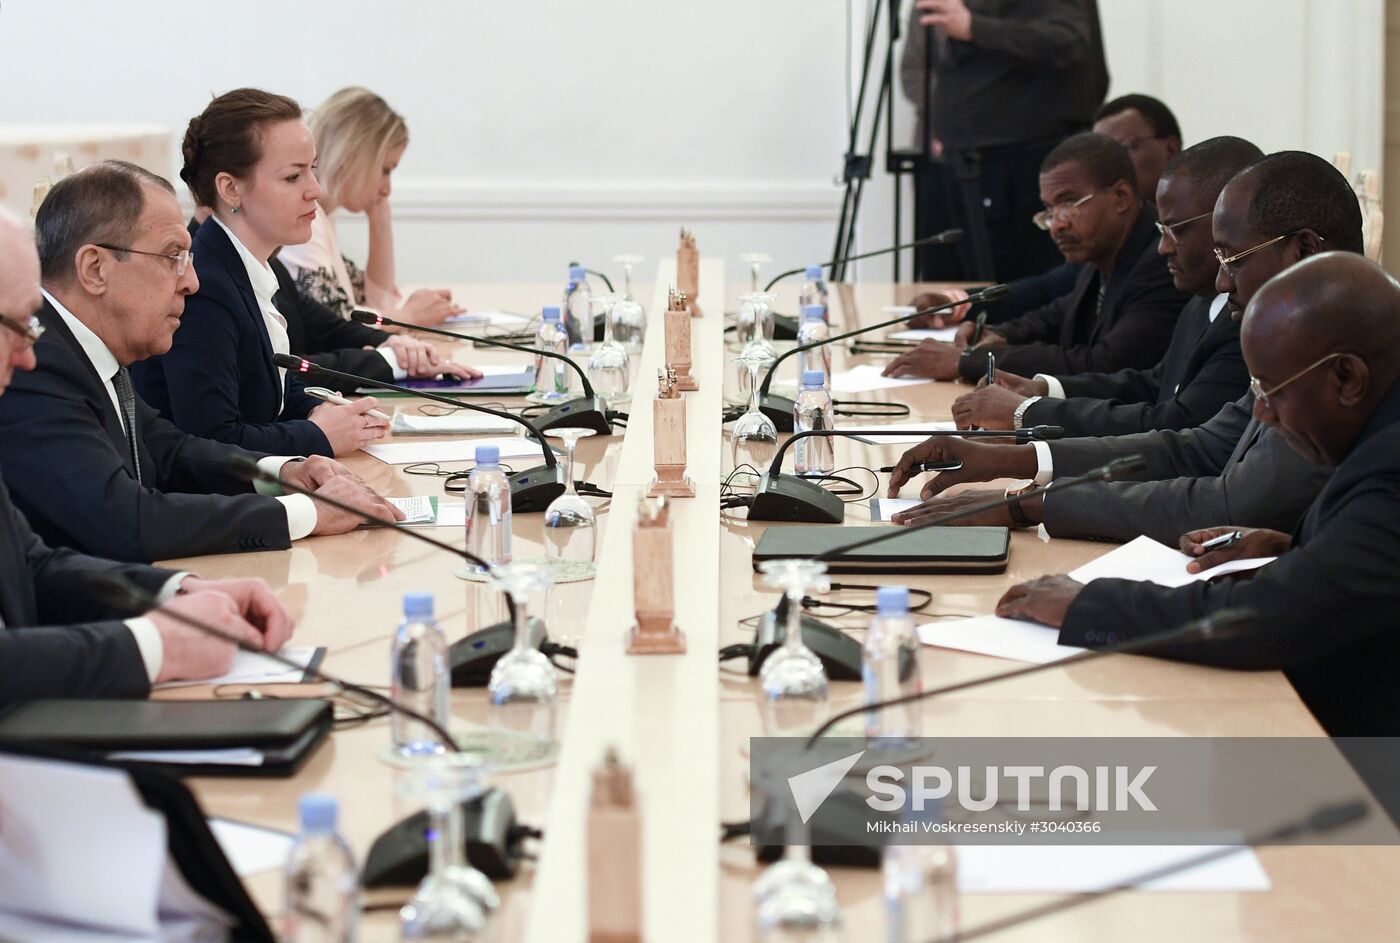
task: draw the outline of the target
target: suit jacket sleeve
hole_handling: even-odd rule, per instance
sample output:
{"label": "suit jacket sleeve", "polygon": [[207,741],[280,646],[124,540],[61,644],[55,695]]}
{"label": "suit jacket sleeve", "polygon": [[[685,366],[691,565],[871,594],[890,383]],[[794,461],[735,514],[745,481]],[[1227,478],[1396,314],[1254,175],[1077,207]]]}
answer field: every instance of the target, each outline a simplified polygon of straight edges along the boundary
{"label": "suit jacket sleeve", "polygon": [[356,348],[358,353],[363,354],[368,352],[358,349],[368,346],[377,347],[389,339],[389,334],[366,325],[341,317],[319,302],[297,293],[297,309],[302,321],[304,333],[304,350],[293,352],[303,354],[318,354],[349,348]]}
{"label": "suit jacket sleeve", "polygon": [[983,48],[999,51],[1032,64],[1060,68],[1073,64],[1084,58],[1089,51],[1090,27],[1084,3],[1079,0],[1044,0],[1038,3],[1021,3],[1025,10],[1016,15],[1003,17],[974,12],[972,16],[972,43]]}
{"label": "suit jacket sleeve", "polygon": [[1142,455],[1148,464],[1146,469],[1138,478],[1148,480],[1217,475],[1221,473],[1249,424],[1252,410],[1252,398],[1246,394],[1241,399],[1228,404],[1205,423],[1192,429],[1176,431],[1158,431],[1098,438],[1074,438],[1048,443],[1057,476],[1082,474],[1113,459],[1133,455]]}
{"label": "suit jacket sleeve", "polygon": [[1271,428],[1238,461],[1221,474],[1151,481],[1090,484],[1046,497],[1042,520],[1050,536],[1106,539],[1125,542],[1142,534],[1174,547],[1183,533],[1194,529],[1234,524],[1292,532],[1330,475],[1330,469],[1307,462]]}
{"label": "suit jacket sleeve", "polygon": [[0,708],[42,698],[100,697],[115,698],[139,698],[149,694],[150,684],[138,647],[129,629],[118,620],[85,624],[17,628],[0,631],[0,661],[6,668],[0,676]]}
{"label": "suit jacket sleeve", "polygon": [[1073,291],[1080,271],[1080,266],[1065,263],[1043,273],[1008,282],[1009,293],[1002,298],[980,306],[988,315],[988,323],[995,325],[1003,324],[1031,311],[1049,304],[1058,298]]}
{"label": "suit jacket sleeve", "polygon": [[1284,669],[1313,664],[1342,649],[1394,628],[1395,573],[1400,569],[1400,516],[1395,511],[1400,482],[1381,477],[1350,497],[1324,529],[1248,579],[1191,584],[1174,589],[1143,582],[1104,578],[1087,585],[1069,609],[1059,638],[1062,644],[1090,647],[1162,632],[1226,607],[1241,606],[1256,609],[1260,618],[1253,631],[1203,644],[1178,642],[1161,650],[1167,657],[1230,668],[1258,670]]}
{"label": "suit jacket sleeve", "polygon": [[190,434],[240,446],[251,451],[284,455],[332,454],[328,440],[317,426],[304,418],[318,402],[304,394],[302,386],[289,381],[282,415],[289,419],[264,423],[244,422],[239,405],[239,357],[243,355],[234,315],[212,292],[201,291],[187,298],[185,311],[170,352],[161,358],[172,421]]}

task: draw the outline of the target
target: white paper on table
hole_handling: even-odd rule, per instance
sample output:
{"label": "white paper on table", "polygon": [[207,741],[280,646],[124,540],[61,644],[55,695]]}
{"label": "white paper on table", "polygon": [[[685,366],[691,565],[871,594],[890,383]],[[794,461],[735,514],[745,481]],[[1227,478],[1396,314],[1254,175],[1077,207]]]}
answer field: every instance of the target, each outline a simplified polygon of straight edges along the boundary
{"label": "white paper on table", "polygon": [[435,416],[411,414],[400,411],[394,414],[389,431],[394,435],[454,435],[511,434],[521,427],[518,422],[464,409],[448,415]]}
{"label": "white paper on table", "polygon": [[830,391],[834,394],[850,394],[875,391],[930,383],[935,381],[928,378],[893,378],[882,376],[881,367],[868,364],[860,364],[846,371],[832,374],[830,378]]}
{"label": "white paper on table", "polygon": [[887,338],[891,340],[899,340],[914,341],[931,340],[950,343],[954,342],[958,330],[958,326],[942,328],[904,329],[887,334]]}
{"label": "white paper on table", "polygon": [[248,747],[232,747],[201,750],[140,750],[118,751],[107,754],[109,759],[137,762],[149,762],[184,765],[261,766],[266,760],[262,751]]}
{"label": "white paper on table", "polygon": [[300,668],[292,668],[262,654],[240,650],[235,653],[233,663],[226,675],[213,679],[170,681],[155,685],[156,689],[196,685],[304,683],[307,666],[317,666],[324,657],[325,647],[305,646],[285,646],[277,653],[296,662]]}
{"label": "white paper on table", "polygon": [[543,458],[543,452],[538,441],[517,436],[457,440],[444,442],[420,442],[377,444],[364,447],[364,451],[382,462],[393,465],[403,465],[424,462],[474,462],[477,447],[494,445],[499,448],[501,458]]}
{"label": "white paper on table", "polygon": [[988,615],[921,625],[918,630],[920,640],[925,644],[1031,663],[1044,664],[1064,659],[1086,650],[1078,647],[1059,645],[1058,630],[1034,623]]}
{"label": "white paper on table", "polygon": [[415,526],[465,526],[466,522],[465,501],[447,502],[438,500],[435,518],[418,521],[405,521],[399,523]]}
{"label": "white paper on table", "polygon": [[[844,425],[840,426],[840,431],[847,433],[855,433],[860,441],[875,445],[919,444],[929,437],[918,430],[945,431],[956,431],[956,423],[951,420],[896,423],[880,425],[874,424],[850,426]],[[866,438],[860,437],[859,433],[871,431],[883,431],[896,432],[904,430],[915,430],[906,435],[883,435]]]}
{"label": "white paper on table", "polygon": [[295,840],[294,835],[276,830],[221,818],[209,818],[208,823],[215,838],[238,876],[243,877],[269,870],[280,869],[285,865]]}
{"label": "white paper on table", "polygon": [[[1104,846],[962,845],[957,848],[959,890],[971,893],[1032,893],[1065,894],[1099,891],[1137,878],[1144,873],[1201,856],[1226,846]],[[1140,890],[1155,891],[1229,892],[1270,890],[1271,882],[1255,852],[1242,845],[1226,856],[1141,885]]]}
{"label": "white paper on table", "polygon": [[1178,587],[1232,573],[1256,569],[1274,561],[1275,557],[1242,559],[1228,562],[1199,573],[1188,573],[1186,567],[1194,558],[1143,535],[1128,543],[1118,547],[1069,573],[1070,577],[1083,584],[1104,578],[1118,578],[1150,582],[1169,587]]}
{"label": "white paper on table", "polygon": [[871,520],[877,522],[889,521],[893,515],[924,503],[918,499],[890,498],[872,498],[869,502]]}
{"label": "white paper on table", "polygon": [[536,315],[505,311],[486,311],[480,312],[470,311],[447,318],[444,323],[455,324],[482,325],[491,327],[512,328],[520,328],[526,326],[535,319]]}
{"label": "white paper on table", "polygon": [[490,377],[510,375],[522,375],[529,374],[533,379],[534,365],[529,363],[522,364],[489,364],[477,365],[473,367],[484,377]]}
{"label": "white paper on table", "polygon": [[434,523],[436,516],[436,498],[429,496],[406,496],[404,497],[384,497],[385,501],[404,513],[404,519],[396,523],[400,525],[409,524],[429,524]]}

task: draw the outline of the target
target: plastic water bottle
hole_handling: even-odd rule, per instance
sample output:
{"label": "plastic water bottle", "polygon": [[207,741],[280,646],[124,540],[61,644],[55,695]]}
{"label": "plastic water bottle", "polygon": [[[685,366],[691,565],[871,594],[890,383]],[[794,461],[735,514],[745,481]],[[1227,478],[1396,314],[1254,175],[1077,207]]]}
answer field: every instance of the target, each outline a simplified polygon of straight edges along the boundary
{"label": "plastic water bottle", "polygon": [[925,798],[923,811],[908,810],[903,815],[904,821],[917,823],[918,832],[908,836],[919,844],[895,844],[901,836],[893,836],[894,841],[887,845],[882,855],[882,879],[886,912],[886,942],[891,943],[918,943],[929,940],[953,938],[959,927],[959,915],[956,854],[952,846],[929,843],[936,834],[923,831],[924,823],[937,823],[941,818],[938,800]]}
{"label": "plastic water bottle", "polygon": [[[830,336],[830,329],[824,318],[825,309],[817,305],[806,305],[801,310],[801,320],[797,337],[798,347],[827,340]],[[827,344],[809,351],[799,351],[797,355],[799,373],[804,375],[809,371],[819,371],[824,376],[824,384],[828,384],[831,373],[832,345]]]}
{"label": "plastic water bottle", "polygon": [[828,319],[828,305],[829,301],[827,287],[823,277],[823,270],[821,265],[811,265],[806,268],[804,280],[799,289],[798,303],[801,308],[810,305],[817,305],[821,307],[823,319]]}
{"label": "plastic water bottle", "polygon": [[[531,398],[543,402],[562,402],[571,398],[573,373],[564,362],[551,358],[537,355],[535,359],[535,390]],[[561,310],[553,306],[542,308],[542,319],[535,338],[535,346],[539,349],[567,355],[569,339],[561,320]]]}
{"label": "plastic water bottle", "polygon": [[466,550],[496,566],[511,562],[511,538],[512,524],[510,483],[500,466],[499,448],[494,446],[478,446],[475,451],[475,466],[468,477],[466,492]]}
{"label": "plastic water bottle", "polygon": [[[824,376],[819,370],[804,371],[802,387],[794,407],[794,432],[827,430],[834,428],[832,400],[824,382]],[[798,475],[813,475],[828,474],[834,470],[834,454],[831,436],[813,436],[798,440],[793,447],[795,470]]]}
{"label": "plastic water bottle", "polygon": [[576,265],[569,268],[569,281],[564,294],[563,306],[564,310],[564,323],[571,346],[583,347],[592,342],[594,336],[593,317],[591,307],[591,290],[587,281],[587,273],[585,267]]}
{"label": "plastic water bottle", "polygon": [[[394,700],[432,719],[445,729],[448,724],[448,701],[450,682],[448,646],[444,632],[434,618],[434,601],[432,593],[414,592],[403,596],[404,619],[397,627],[391,647],[391,692]],[[445,748],[437,734],[425,724],[398,712],[391,712],[390,721],[393,749],[399,756],[412,757],[441,754]]]}
{"label": "plastic water bottle", "polygon": [[301,833],[291,850],[285,870],[285,910],[282,940],[286,943],[351,943],[356,939],[359,908],[358,870],[349,845],[337,832],[338,802],[332,795],[308,793],[301,796],[299,803]]}
{"label": "plastic water bottle", "polygon": [[[909,590],[902,586],[882,586],[877,591],[877,611],[865,636],[862,669],[865,700],[868,704],[922,691],[918,659],[918,642],[914,621],[909,611]],[[907,704],[866,713],[866,735],[870,738],[915,738],[922,734],[922,713],[919,704]]]}

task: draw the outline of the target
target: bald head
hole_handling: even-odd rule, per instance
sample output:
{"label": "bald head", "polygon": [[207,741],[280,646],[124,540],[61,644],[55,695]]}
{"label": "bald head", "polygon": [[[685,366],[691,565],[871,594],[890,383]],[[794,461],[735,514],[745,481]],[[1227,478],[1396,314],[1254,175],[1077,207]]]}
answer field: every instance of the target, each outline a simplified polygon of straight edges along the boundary
{"label": "bald head", "polygon": [[1265,395],[1256,399],[1255,415],[1276,427],[1297,451],[1316,463],[1337,465],[1345,456],[1379,404],[1400,379],[1400,284],[1375,263],[1350,252],[1327,252],[1297,262],[1262,286],[1246,307],[1240,338],[1246,363]]}

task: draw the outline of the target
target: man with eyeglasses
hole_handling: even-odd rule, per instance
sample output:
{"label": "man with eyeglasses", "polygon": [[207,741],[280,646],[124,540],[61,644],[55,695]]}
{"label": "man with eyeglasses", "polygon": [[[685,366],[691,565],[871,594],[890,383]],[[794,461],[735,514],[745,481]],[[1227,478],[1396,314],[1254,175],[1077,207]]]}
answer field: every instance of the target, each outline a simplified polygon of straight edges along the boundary
{"label": "man with eyeglasses", "polygon": [[17,505],[44,541],[109,558],[142,562],[207,554],[286,548],[294,538],[351,531],[361,519],[302,497],[262,494],[232,472],[230,460],[244,454],[291,481],[392,522],[399,513],[332,459],[265,456],[182,433],[136,396],[126,369],[134,362],[168,350],[188,295],[199,286],[188,250],[190,239],[172,189],[167,181],[128,162],[105,161],[75,173],[54,186],[39,209],[36,222],[42,269],[43,302],[37,316],[46,334],[35,350],[37,367],[15,378],[9,394],[0,400],[0,466]]}
{"label": "man with eyeglasses", "polygon": [[[960,469],[939,473],[922,488],[924,504],[894,518],[902,524],[961,508],[988,496],[988,491],[965,491],[949,497],[934,497],[955,484],[1008,478],[1025,480],[1007,491],[1012,495],[1058,476],[1079,475],[1116,458],[1141,454],[1148,464],[1139,481],[1091,484],[1050,496],[1019,502],[1007,511],[969,515],[958,523],[1030,526],[1041,522],[1052,536],[1128,541],[1142,534],[1172,544],[1184,532],[1228,520],[1285,531],[1292,530],[1331,472],[1305,460],[1274,430],[1253,416],[1253,396],[1247,393],[1201,425],[1185,430],[1158,430],[1130,435],[1073,438],[1021,446],[989,446],[970,440],[932,439],[906,452],[891,477],[891,496],[912,476],[911,467],[922,462],[961,462]],[[1349,183],[1329,162],[1306,152],[1286,151],[1267,156],[1235,176],[1220,194],[1212,220],[1214,242],[1221,255],[1215,290],[1228,295],[1226,308],[1234,319],[1265,282],[1295,262],[1328,249],[1363,252],[1361,208]]]}
{"label": "man with eyeglasses", "polygon": [[[1393,736],[1400,733],[1400,639],[1395,620],[1400,607],[1400,385],[1400,283],[1360,255],[1330,252],[1299,262],[1261,288],[1248,303],[1242,326],[1242,346],[1252,374],[1253,414],[1308,460],[1336,471],[1291,532],[1234,525],[1200,528],[1181,537],[1182,551],[1198,558],[1189,566],[1198,571],[1232,559],[1278,556],[1250,578],[1170,587],[1110,578],[1083,585],[1065,576],[1046,577],[1011,588],[997,605],[998,614],[1058,627],[1061,644],[1095,647],[1155,634],[1226,608],[1248,607],[1260,615],[1253,629],[1225,639],[1176,643],[1161,651],[1166,657],[1238,669],[1283,670],[1327,732],[1334,736]],[[1239,532],[1226,549],[1206,550],[1205,541]]]}
{"label": "man with eyeglasses", "polygon": [[[236,647],[187,627],[179,617],[204,621],[258,648],[278,650],[291,635],[294,620],[261,579],[204,581],[188,573],[109,561],[46,545],[31,529],[0,484],[0,707],[38,698],[81,697],[144,697],[157,682],[214,678],[230,670]],[[0,394],[35,365],[35,344],[46,331],[34,313],[40,308],[39,265],[31,236],[20,222],[0,208]],[[146,612],[115,609],[89,590],[93,577],[121,577],[158,598],[162,605]],[[5,451],[23,447],[9,442]]]}
{"label": "man with eyeglasses", "polygon": [[1163,356],[1186,297],[1176,290],[1163,260],[1156,253],[1155,215],[1136,193],[1136,175],[1126,148],[1105,136],[1087,133],[1068,138],[1049,154],[1040,168],[1040,193],[1046,208],[1034,218],[1037,225],[1049,232],[1067,261],[1083,264],[1073,290],[1045,306],[985,331],[977,345],[971,346],[974,324],[961,324],[956,343],[928,341],[893,360],[884,370],[885,376],[975,380],[984,374],[987,352],[995,353],[997,366],[1019,374],[1101,372],[1131,367],[1150,367]]}
{"label": "man with eyeglasses", "polygon": [[1064,427],[1067,436],[1121,435],[1156,429],[1190,428],[1204,422],[1247,389],[1247,373],[1239,346],[1239,324],[1223,312],[1228,297],[1215,291],[1217,267],[1210,217],[1220,192],[1231,177],[1264,155],[1255,145],[1236,137],[1212,138],[1184,151],[1167,165],[1158,185],[1158,252],[1165,258],[1176,288],[1193,296],[1184,307],[1163,360],[1150,369],[1127,369],[1115,372],[1026,378],[999,369],[994,383],[960,397],[953,405],[953,415],[960,428],[1012,429],[1044,424]]}

